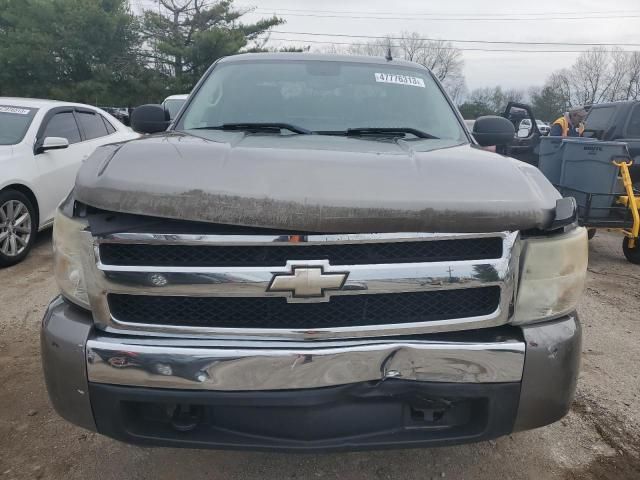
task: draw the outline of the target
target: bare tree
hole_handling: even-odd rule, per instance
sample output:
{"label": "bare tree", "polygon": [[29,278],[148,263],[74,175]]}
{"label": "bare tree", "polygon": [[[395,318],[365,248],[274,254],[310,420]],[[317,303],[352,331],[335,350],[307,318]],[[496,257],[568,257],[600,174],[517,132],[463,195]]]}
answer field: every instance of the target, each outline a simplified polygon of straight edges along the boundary
{"label": "bare tree", "polygon": [[418,58],[427,47],[429,43],[422,38],[417,32],[403,32],[399,41],[398,42],[398,47],[402,53],[403,57],[407,60],[412,61],[418,61]]}
{"label": "bare tree", "polygon": [[572,101],[582,105],[602,102],[606,96],[608,88],[607,76],[611,60],[604,48],[598,47],[585,52],[580,55],[570,71],[570,82],[572,90]]}
{"label": "bare tree", "polygon": [[628,54],[627,71],[627,76],[625,82],[626,90],[625,95],[625,99],[630,100],[630,99],[637,100],[640,96],[640,52],[632,52]]}
{"label": "bare tree", "polygon": [[422,49],[418,51],[414,60],[419,63],[430,69],[439,80],[443,81],[450,77],[458,76],[462,75],[462,69],[464,65],[461,51],[449,42],[439,40],[437,41],[430,41],[426,43]]}
{"label": "bare tree", "polygon": [[635,99],[640,99],[640,52],[631,52],[620,49],[606,50],[602,48],[594,48],[581,54],[571,67],[554,72],[548,79],[544,87],[550,93],[546,96],[550,98],[553,91],[553,103],[557,105],[564,103],[565,107],[594,104],[604,102]]}
{"label": "bare tree", "polygon": [[549,87],[550,91],[555,93],[557,97],[556,104],[561,107],[563,112],[569,109],[572,104],[572,99],[573,97],[570,79],[571,74],[568,69],[562,69],[552,74],[547,81],[545,87]]}
{"label": "bare tree", "polygon": [[456,105],[460,104],[468,92],[466,82],[463,75],[455,79],[451,78],[447,80],[445,87],[448,93],[452,100]]}
{"label": "bare tree", "polygon": [[373,42],[362,43],[349,45],[345,47],[334,49],[338,51],[335,53],[345,53],[351,55],[376,56],[386,56],[388,49],[391,48],[394,57],[396,53],[396,47],[388,36],[387,38],[377,40]]}
{"label": "bare tree", "polygon": [[603,97],[605,101],[627,100],[627,94],[625,84],[629,79],[629,55],[619,48],[612,51],[610,55],[610,60],[609,67],[606,73]]}

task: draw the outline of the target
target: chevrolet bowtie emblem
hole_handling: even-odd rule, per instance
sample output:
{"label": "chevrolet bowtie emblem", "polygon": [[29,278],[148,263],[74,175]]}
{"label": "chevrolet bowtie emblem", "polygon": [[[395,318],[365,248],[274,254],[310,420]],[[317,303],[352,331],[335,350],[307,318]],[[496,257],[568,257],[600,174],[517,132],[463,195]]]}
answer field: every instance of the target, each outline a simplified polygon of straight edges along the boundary
{"label": "chevrolet bowtie emblem", "polygon": [[348,272],[325,272],[323,265],[311,266],[298,266],[294,265],[292,268],[292,273],[275,273],[267,289],[268,292],[290,292],[293,299],[315,299],[322,301],[328,299],[327,291],[342,289],[348,277]]}

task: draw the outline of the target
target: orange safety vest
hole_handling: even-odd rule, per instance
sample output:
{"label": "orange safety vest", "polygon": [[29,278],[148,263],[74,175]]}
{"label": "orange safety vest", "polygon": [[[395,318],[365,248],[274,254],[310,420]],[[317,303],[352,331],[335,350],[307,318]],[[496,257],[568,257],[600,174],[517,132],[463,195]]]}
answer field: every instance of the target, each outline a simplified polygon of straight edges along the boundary
{"label": "orange safety vest", "polygon": [[[568,136],[569,128],[569,121],[564,117],[566,116],[562,116],[555,121],[554,121],[552,125],[560,125],[562,130],[562,137],[566,137]],[[584,131],[584,125],[581,123],[576,129],[580,137],[582,135]]]}

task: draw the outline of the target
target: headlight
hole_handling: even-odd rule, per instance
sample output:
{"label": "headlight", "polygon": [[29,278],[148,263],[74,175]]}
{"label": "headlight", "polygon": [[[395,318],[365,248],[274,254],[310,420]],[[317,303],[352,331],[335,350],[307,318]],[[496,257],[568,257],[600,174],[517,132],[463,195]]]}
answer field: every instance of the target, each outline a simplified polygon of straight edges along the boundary
{"label": "headlight", "polygon": [[86,222],[68,217],[58,209],[54,222],[53,235],[54,269],[56,281],[63,295],[69,300],[89,310],[90,306],[84,276],[82,262],[83,251],[82,244],[82,232],[87,226]]}
{"label": "headlight", "polygon": [[584,288],[588,259],[588,243],[586,229],[581,227],[575,229],[568,233],[551,237],[526,239],[523,244],[520,280],[513,324],[521,324],[532,323],[560,317],[575,310]]}

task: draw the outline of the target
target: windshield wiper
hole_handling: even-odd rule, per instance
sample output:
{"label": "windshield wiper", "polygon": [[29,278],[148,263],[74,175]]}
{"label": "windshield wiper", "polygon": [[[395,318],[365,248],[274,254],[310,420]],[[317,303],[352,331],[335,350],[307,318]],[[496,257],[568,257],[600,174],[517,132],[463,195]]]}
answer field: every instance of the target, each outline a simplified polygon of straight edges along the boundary
{"label": "windshield wiper", "polygon": [[410,134],[416,137],[426,139],[438,139],[438,137],[414,128],[408,127],[364,127],[362,128],[352,128],[342,131],[329,131],[315,132],[319,134],[330,135],[361,136],[366,135],[374,135],[397,136],[397,134]]}
{"label": "windshield wiper", "polygon": [[278,131],[285,129],[298,134],[313,134],[310,130],[294,125],[286,123],[268,122],[270,123],[251,123],[248,122],[244,123],[227,123],[217,126],[197,127],[193,129],[197,130],[201,129],[208,130],[239,131],[245,130],[249,131],[272,132]]}

